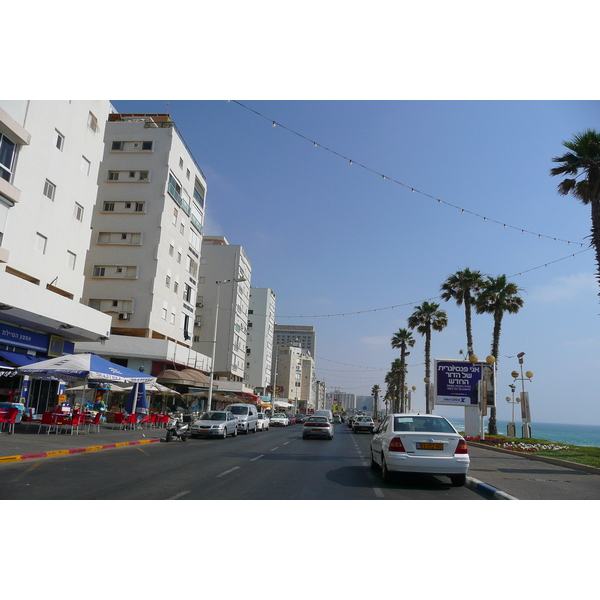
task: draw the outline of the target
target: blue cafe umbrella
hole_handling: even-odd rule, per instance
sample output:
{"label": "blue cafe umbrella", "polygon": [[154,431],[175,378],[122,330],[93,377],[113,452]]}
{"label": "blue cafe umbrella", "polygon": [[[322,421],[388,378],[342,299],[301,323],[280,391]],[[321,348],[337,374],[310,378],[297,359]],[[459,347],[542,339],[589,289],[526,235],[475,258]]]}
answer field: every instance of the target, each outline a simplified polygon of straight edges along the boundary
{"label": "blue cafe umbrella", "polygon": [[149,411],[146,396],[145,383],[136,383],[132,388],[125,406],[125,411],[130,414],[147,415]]}

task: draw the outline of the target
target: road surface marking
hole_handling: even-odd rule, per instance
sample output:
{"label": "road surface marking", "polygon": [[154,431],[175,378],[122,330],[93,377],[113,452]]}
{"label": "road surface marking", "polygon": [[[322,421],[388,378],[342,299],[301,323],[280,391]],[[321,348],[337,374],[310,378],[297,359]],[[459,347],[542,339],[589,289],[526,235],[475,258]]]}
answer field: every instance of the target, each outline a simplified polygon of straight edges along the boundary
{"label": "road surface marking", "polygon": [[176,500],[183,496],[184,496],[190,493],[190,490],[186,490],[188,491],[183,491],[170,498],[167,499],[169,500]]}
{"label": "road surface marking", "polygon": [[376,496],[382,499],[384,498],[384,496],[383,491],[379,488],[373,488],[373,490]]}
{"label": "road surface marking", "polygon": [[272,449],[269,451],[272,452],[278,449],[278,447],[276,447]]}
{"label": "road surface marking", "polygon": [[261,458],[265,455],[260,455],[250,460],[250,462],[257,460],[260,458]]}
{"label": "road surface marking", "polygon": [[221,477],[234,471],[240,468],[241,467],[237,466],[224,472],[216,476],[217,477]]}

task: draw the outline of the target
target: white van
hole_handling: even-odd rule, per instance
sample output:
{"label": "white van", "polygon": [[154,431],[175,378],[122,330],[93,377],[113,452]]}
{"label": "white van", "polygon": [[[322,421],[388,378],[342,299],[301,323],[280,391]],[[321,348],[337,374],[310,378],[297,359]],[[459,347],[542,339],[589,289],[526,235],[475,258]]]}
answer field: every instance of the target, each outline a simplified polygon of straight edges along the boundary
{"label": "white van", "polygon": [[248,434],[250,432],[257,433],[258,412],[256,406],[249,404],[231,404],[225,408],[232,413],[238,420],[238,431]]}
{"label": "white van", "polygon": [[333,419],[333,414],[331,410],[315,410],[312,416],[322,416],[327,417],[330,423],[333,423],[334,417]]}

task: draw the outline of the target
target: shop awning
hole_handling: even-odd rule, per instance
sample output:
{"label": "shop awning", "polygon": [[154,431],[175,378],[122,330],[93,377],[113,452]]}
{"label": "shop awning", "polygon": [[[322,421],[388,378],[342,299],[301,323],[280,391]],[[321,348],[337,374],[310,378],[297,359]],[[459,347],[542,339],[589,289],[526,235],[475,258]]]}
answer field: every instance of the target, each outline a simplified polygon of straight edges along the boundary
{"label": "shop awning", "polygon": [[19,353],[7,351],[0,351],[0,360],[7,361],[17,366],[27,366],[40,361],[36,357],[26,354]]}

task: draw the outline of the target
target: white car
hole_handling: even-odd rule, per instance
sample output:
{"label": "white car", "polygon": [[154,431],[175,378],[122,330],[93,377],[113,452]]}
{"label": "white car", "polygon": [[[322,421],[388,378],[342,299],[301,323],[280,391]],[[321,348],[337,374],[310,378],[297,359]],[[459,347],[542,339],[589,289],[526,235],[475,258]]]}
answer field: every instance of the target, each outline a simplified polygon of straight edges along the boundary
{"label": "white car", "polygon": [[287,427],[289,424],[289,420],[286,414],[284,413],[275,413],[270,419],[270,425],[275,426],[283,426]]}
{"label": "white car", "polygon": [[192,424],[191,431],[191,437],[217,436],[224,439],[229,435],[236,437],[238,432],[238,420],[230,411],[209,411],[202,414],[200,418]]}
{"label": "white car", "polygon": [[334,429],[333,425],[326,416],[311,416],[304,421],[302,431],[302,439],[307,439],[310,437],[325,437],[330,440],[332,440],[334,435]]}
{"label": "white car", "polygon": [[266,413],[259,412],[258,414],[257,427],[257,431],[265,431],[269,430],[270,424],[270,420]]}
{"label": "white car", "polygon": [[387,416],[375,430],[371,443],[371,469],[381,468],[384,481],[389,481],[392,472],[423,473],[448,476],[454,486],[464,485],[470,461],[466,441],[444,417],[432,415],[392,414]]}
{"label": "white car", "polygon": [[373,433],[375,427],[374,422],[372,418],[367,416],[359,416],[354,419],[352,427],[353,432],[356,433],[360,431],[366,431],[370,433]]}

